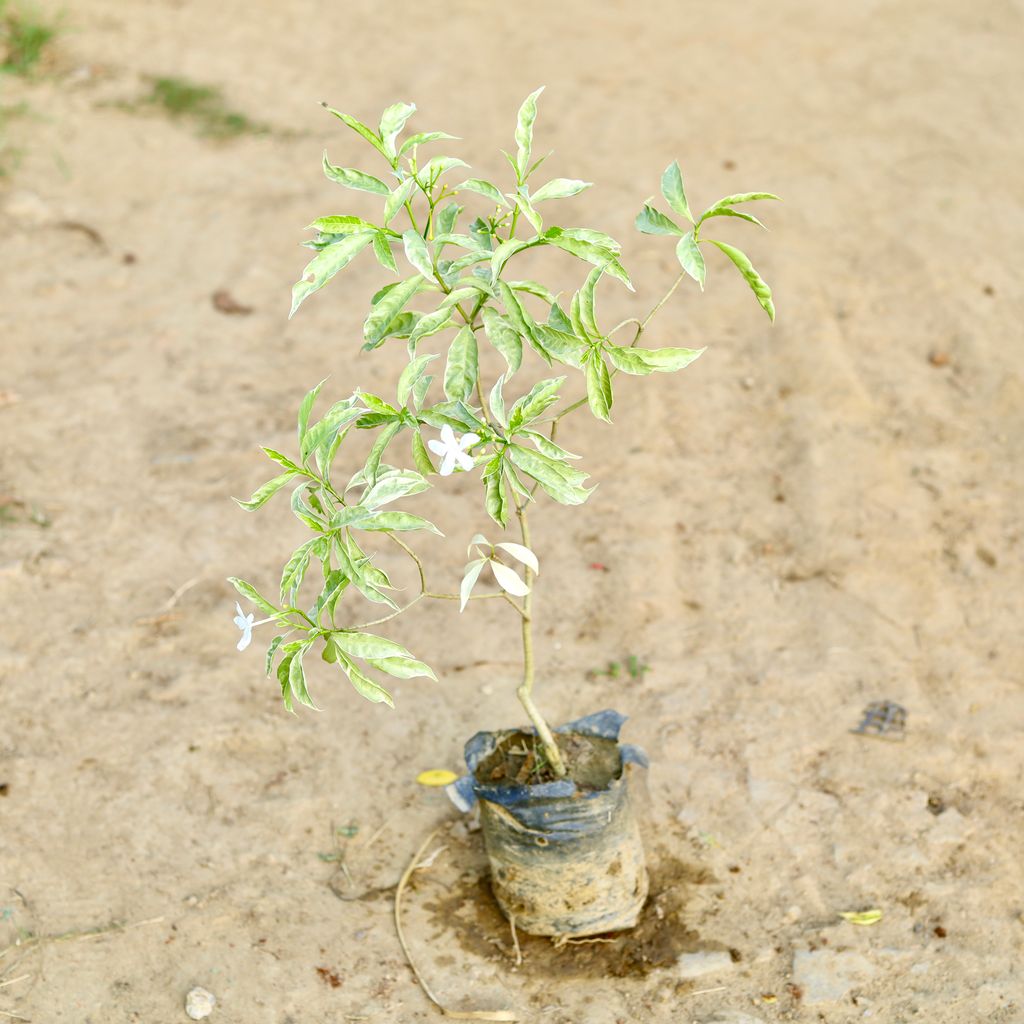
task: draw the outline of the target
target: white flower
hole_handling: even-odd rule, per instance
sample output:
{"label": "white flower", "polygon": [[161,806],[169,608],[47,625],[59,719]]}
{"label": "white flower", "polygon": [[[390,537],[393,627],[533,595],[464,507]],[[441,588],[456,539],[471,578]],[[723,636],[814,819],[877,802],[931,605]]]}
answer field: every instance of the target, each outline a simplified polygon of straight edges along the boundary
{"label": "white flower", "polygon": [[428,446],[434,453],[443,457],[439,472],[441,476],[449,476],[453,471],[456,464],[465,471],[473,469],[474,461],[472,457],[466,453],[466,449],[480,441],[479,436],[473,433],[467,433],[462,435],[461,439],[457,439],[451,426],[446,424],[441,429],[441,441],[433,440],[428,441]]}
{"label": "white flower", "polygon": [[254,624],[254,614],[245,615],[242,610],[239,603],[236,601],[236,608],[237,614],[233,620],[236,626],[243,632],[237,646],[237,650],[241,651],[245,649],[250,645],[252,638],[252,631]]}

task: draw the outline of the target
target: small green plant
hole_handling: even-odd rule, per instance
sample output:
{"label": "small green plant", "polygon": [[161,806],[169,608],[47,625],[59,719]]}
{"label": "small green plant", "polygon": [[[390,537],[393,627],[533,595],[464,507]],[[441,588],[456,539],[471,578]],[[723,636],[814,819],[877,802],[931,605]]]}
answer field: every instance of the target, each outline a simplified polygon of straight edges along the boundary
{"label": "small green plant", "polygon": [[57,32],[56,26],[48,22],[26,4],[11,5],[7,0],[0,0],[0,71],[21,76],[29,76],[39,63],[47,46],[51,43]]}
{"label": "small green plant", "polygon": [[631,681],[641,681],[646,673],[651,670],[651,666],[635,655],[627,655],[623,662],[609,661],[603,669],[592,669],[587,674],[588,678],[593,679],[604,678],[610,680],[619,679],[624,671]]}
{"label": "small green plant", "polygon": [[[531,180],[545,158],[534,160],[532,148],[539,90],[528,97],[518,113],[515,155],[505,153],[514,181],[509,189],[475,177],[448,184],[465,162],[447,155],[420,160],[420,146],[453,138],[442,131],[418,132],[398,142],[415,106],[399,102],[383,112],[377,131],[339,110],[330,112],[362,138],[387,165],[387,179],[323,159],[324,174],[339,185],[379,196],[384,209],[374,222],[348,214],[319,217],[310,226],[316,236],[303,243],[315,253],[292,292],[291,314],[368,248],[386,272],[399,278],[373,294],[363,328],[365,351],[403,342],[409,359],[388,399],[356,388],[312,423],[312,411],[324,382],[311,389],[299,406],[297,453],[262,449],[281,472],[240,505],[255,511],[285,487],[291,487],[291,511],[312,533],[285,563],[275,602],[241,579],[230,578],[238,593],[267,616],[260,622],[236,604],[240,651],[249,644],[253,627],[271,622],[280,627],[266,654],[266,673],[276,672],[285,704],[312,705],[303,660],[315,650],[344,673],[356,691],[368,700],[392,705],[391,695],[369,672],[401,678],[436,675],[399,643],[367,631],[396,617],[426,598],[457,601],[462,611],[473,599],[498,598],[511,606],[521,625],[523,677],[516,693],[539,737],[544,761],[559,778],[567,771],[552,731],[534,702],[533,585],[541,567],[532,547],[530,515],[542,496],[569,507],[584,503],[593,492],[574,455],[555,441],[561,420],[583,407],[610,424],[615,375],[679,371],[705,350],[639,346],[654,317],[686,278],[706,284],[705,244],[715,247],[737,268],[770,318],[775,318],[771,291],[744,253],[727,243],[702,237],[702,230],[717,218],[729,217],[764,226],[737,206],[778,197],[761,191],[729,195],[693,216],[678,163],[670,163],[661,178],[661,193],[674,218],[645,203],[635,223],[642,233],[673,238],[681,271],[652,311],[605,328],[597,312],[597,290],[609,280],[633,290],[617,240],[599,230],[545,223],[551,204],[578,195],[592,183],[557,177],[535,188]],[[478,471],[484,509],[501,530],[516,520],[519,540],[493,542],[475,534],[459,593],[438,592],[428,585],[426,566],[404,537],[419,530],[440,534],[435,524],[396,505],[455,473]],[[534,248],[555,249],[590,266],[586,279],[567,303],[541,282],[512,274]],[[401,607],[391,596],[394,586],[368,547],[373,537],[382,537],[409,556],[419,576],[419,592]],[[526,354],[568,370],[510,396]],[[371,432],[374,442],[362,466],[340,469],[338,456],[352,429]],[[479,351],[487,343],[503,358],[503,372],[485,383]],[[361,597],[387,613],[361,623],[349,605]],[[391,464],[399,439],[406,439],[413,469]],[[425,350],[444,338],[444,373],[429,373],[439,353]],[[569,372],[583,383],[583,397],[563,397]],[[498,587],[493,593],[473,593],[485,569]],[[625,668],[636,679],[647,669],[632,657]],[[306,599],[300,598],[312,566],[318,576]],[[460,227],[469,200],[480,206]]]}
{"label": "small green plant", "polygon": [[218,138],[228,138],[245,134],[260,134],[267,130],[265,126],[253,122],[245,115],[227,108],[218,87],[200,85],[177,77],[161,77],[153,80],[150,92],[134,105],[129,103],[129,107],[155,107],[174,119],[186,119],[196,124],[202,135]]}

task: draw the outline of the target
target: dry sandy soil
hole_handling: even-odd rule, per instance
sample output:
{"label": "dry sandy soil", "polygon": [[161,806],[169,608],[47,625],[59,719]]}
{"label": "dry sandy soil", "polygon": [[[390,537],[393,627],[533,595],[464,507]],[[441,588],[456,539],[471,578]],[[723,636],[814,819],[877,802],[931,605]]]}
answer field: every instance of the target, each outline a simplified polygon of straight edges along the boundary
{"label": "dry sandy soil", "polygon": [[[75,0],[43,77],[5,83],[5,103],[27,102],[32,114],[10,125],[24,159],[0,190],[0,497],[0,1018],[41,1024],[182,1021],[185,991],[200,984],[217,994],[213,1022],[427,1022],[438,1018],[402,959],[391,919],[395,882],[430,829],[444,850],[408,891],[410,941],[437,993],[453,1008],[513,1007],[525,1022],[1024,1022],[1022,830],[1024,397],[1021,356],[1022,9],[1008,0],[823,3],[451,3],[434,8],[305,0]],[[620,382],[615,430],[580,416],[563,433],[602,486],[585,508],[538,513],[541,702],[555,721],[612,705],[631,715],[625,738],[647,747],[653,767],[636,779],[657,894],[642,944],[601,943],[562,951],[527,941],[521,967],[481,885],[480,841],[439,792],[414,784],[422,768],[458,767],[462,742],[477,729],[516,723],[517,623],[487,603],[461,618],[445,601],[418,608],[391,631],[437,669],[441,681],[396,686],[397,711],[363,703],[323,665],[312,681],[322,713],[285,714],[257,649],[236,653],[231,573],[268,588],[303,532],[283,503],[247,516],[230,501],[268,476],[257,442],[290,451],[299,397],[327,373],[332,398],[393,381],[403,348],[358,353],[365,296],[385,278],[367,256],[287,322],[288,291],[308,255],[295,245],[313,216],[364,209],[319,174],[321,149],[343,164],[367,161],[357,138],[315,106],[322,98],[369,120],[398,97],[419,103],[418,128],[442,128],[467,140],[456,149],[483,176],[501,175],[519,100],[545,83],[537,139],[553,173],[598,181],[566,214],[620,236],[639,291],[607,290],[608,322],[648,309],[674,275],[671,245],[632,232],[631,219],[671,158],[680,159],[695,203],[755,187],[780,193],[766,237],[735,232],[775,289],[780,317],[772,328],[730,267],[713,263],[707,296],[686,290],[659,320],[650,343],[712,346],[685,374]],[[117,108],[166,73],[221,86],[230,103],[274,130],[224,143],[201,138],[189,125]],[[457,477],[421,504],[450,538],[424,545],[440,587],[457,586],[474,488]],[[867,702],[885,697],[909,709],[906,740],[890,743],[850,734]],[[640,680],[592,673],[631,653],[651,665]],[[226,316],[210,300],[224,287],[253,313]],[[848,924],[839,911],[881,909],[875,926]],[[554,272],[581,279],[567,256]]]}

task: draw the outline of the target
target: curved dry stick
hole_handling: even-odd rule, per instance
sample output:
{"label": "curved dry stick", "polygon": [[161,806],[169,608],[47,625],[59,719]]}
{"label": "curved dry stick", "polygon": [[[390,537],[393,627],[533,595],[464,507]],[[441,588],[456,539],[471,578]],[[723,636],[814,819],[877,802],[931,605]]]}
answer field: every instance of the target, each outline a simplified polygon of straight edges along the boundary
{"label": "curved dry stick", "polygon": [[401,923],[401,906],[403,894],[414,871],[419,867],[427,848],[437,833],[436,829],[427,836],[403,873],[396,889],[394,911],[396,931],[400,945],[407,962],[424,994],[449,1019],[497,1022],[516,1022],[520,1019],[515,1012],[510,1010],[494,1011],[454,1011],[446,1008],[434,994],[416,967],[405,939]]}

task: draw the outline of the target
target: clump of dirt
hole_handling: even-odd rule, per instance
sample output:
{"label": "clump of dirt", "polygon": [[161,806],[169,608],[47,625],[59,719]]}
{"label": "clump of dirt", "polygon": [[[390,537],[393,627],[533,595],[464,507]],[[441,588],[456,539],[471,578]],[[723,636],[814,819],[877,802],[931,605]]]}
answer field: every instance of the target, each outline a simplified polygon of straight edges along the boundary
{"label": "clump of dirt", "polygon": [[[518,731],[509,734],[499,743],[494,752],[479,764],[475,774],[478,782],[490,785],[533,785],[557,780],[546,755],[543,746],[534,734]],[[556,739],[567,768],[569,778],[582,790],[602,790],[621,775],[622,763],[617,742],[610,739],[571,732],[558,734]]]}
{"label": "clump of dirt", "polygon": [[[681,954],[725,947],[704,941],[683,923],[688,887],[716,881],[706,870],[668,856],[661,856],[651,870],[651,890],[637,926],[630,930],[582,939],[559,940],[518,934],[522,960],[519,972],[530,977],[563,978],[645,977],[656,969],[673,966]],[[453,931],[456,940],[465,951],[492,960],[517,961],[509,924],[493,897],[487,874],[466,873],[439,899],[426,905],[432,916],[432,922],[442,931]]]}

